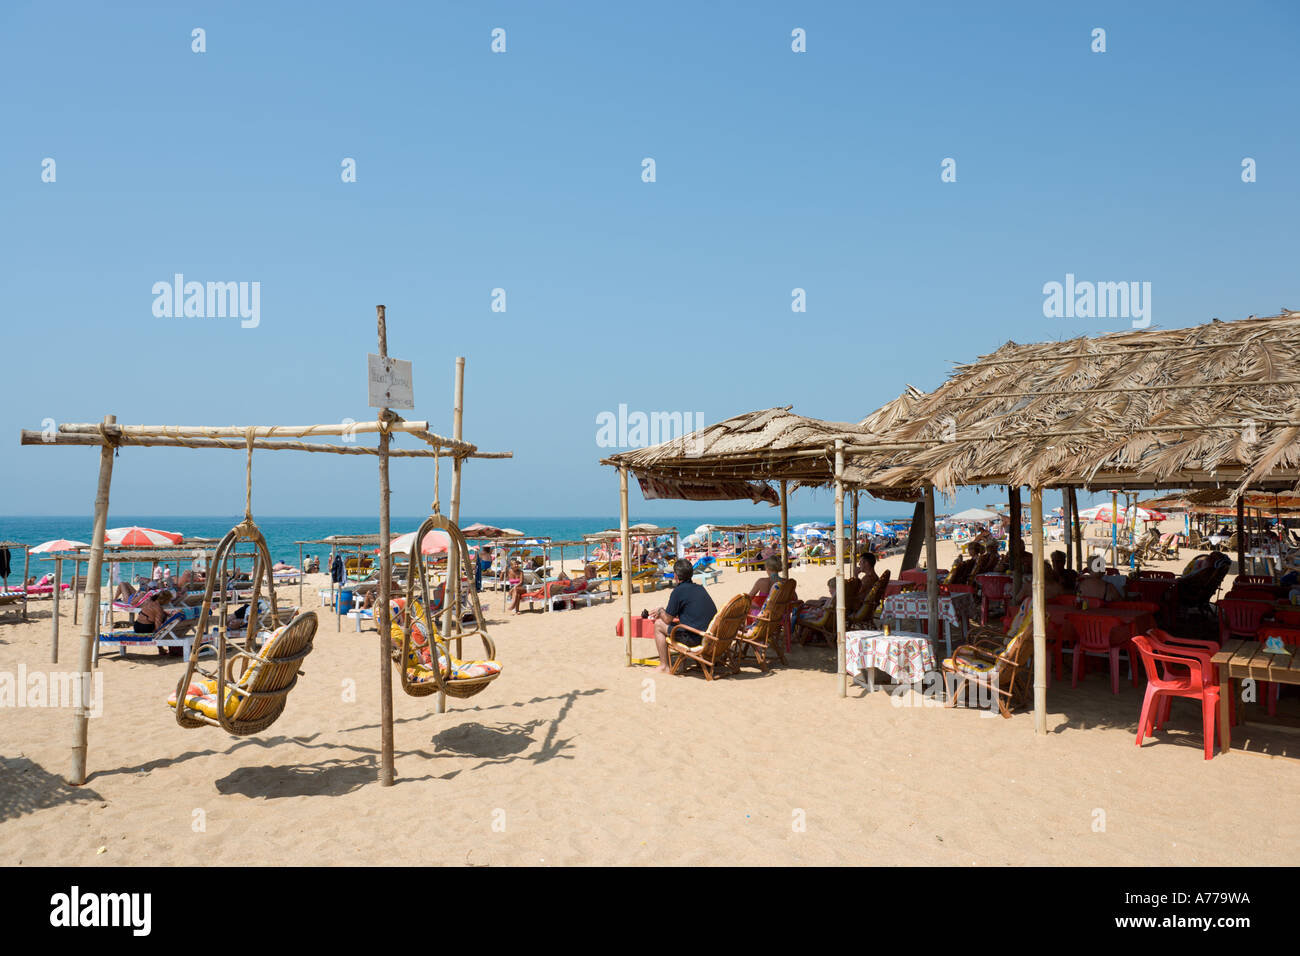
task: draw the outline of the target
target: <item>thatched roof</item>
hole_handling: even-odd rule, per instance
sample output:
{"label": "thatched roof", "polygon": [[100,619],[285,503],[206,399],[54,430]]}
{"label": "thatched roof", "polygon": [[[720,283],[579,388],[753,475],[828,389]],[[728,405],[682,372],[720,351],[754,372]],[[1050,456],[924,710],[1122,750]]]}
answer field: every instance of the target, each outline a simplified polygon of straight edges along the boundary
{"label": "thatched roof", "polygon": [[[621,452],[602,460],[602,464],[626,467],[639,478],[651,478],[682,482],[738,481],[765,482],[784,480],[816,485],[834,480],[834,440],[862,442],[874,438],[871,433],[852,423],[824,421],[795,414],[786,405],[742,414],[658,445]],[[846,480],[853,481],[855,477],[846,470]]]}
{"label": "thatched roof", "polygon": [[943,386],[909,402],[900,398],[868,418],[878,439],[852,447],[855,462],[865,468],[865,484],[915,490],[929,483],[948,493],[959,486],[993,484],[1102,487],[1171,487],[1292,488],[1300,477],[1300,312],[1210,324],[1185,329],[1129,331],[1096,337],[1025,345],[1010,343],[970,364],[958,366]]}
{"label": "thatched roof", "polygon": [[[1171,494],[1139,502],[1140,507],[1164,511],[1187,511],[1195,513],[1215,513],[1235,508],[1235,496],[1230,490],[1209,488],[1194,491]],[[1300,513],[1300,495],[1292,493],[1254,492],[1244,495],[1244,507],[1249,511]]]}

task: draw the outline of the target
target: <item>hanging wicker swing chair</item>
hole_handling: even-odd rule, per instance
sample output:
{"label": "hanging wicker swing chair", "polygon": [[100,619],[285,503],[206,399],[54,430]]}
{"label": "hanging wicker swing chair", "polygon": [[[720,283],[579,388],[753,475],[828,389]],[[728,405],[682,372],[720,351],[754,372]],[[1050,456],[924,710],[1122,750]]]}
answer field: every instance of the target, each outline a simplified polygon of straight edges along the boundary
{"label": "hanging wicker swing chair", "polygon": [[[300,613],[281,627],[276,601],[272,563],[266,541],[250,514],[252,441],[250,436],[245,519],[223,537],[208,568],[204,597],[197,628],[201,640],[196,640],[174,695],[169,699],[179,725],[186,728],[217,726],[236,736],[254,735],[270,727],[284,710],[289,693],[296,684],[302,660],[311,653],[318,622],[315,612]],[[240,544],[251,542],[255,547],[251,600],[245,623],[242,649],[231,638],[225,609],[228,561]],[[200,645],[212,616],[217,585],[222,608],[216,640],[216,672],[199,667]],[[260,650],[255,643],[264,621],[274,629]],[[263,584],[270,607],[268,616],[259,612]]]}
{"label": "hanging wicker swing chair", "polygon": [[[403,693],[420,698],[443,690],[448,696],[464,699],[479,693],[500,675],[500,666],[495,659],[495,644],[488,633],[477,592],[471,586],[469,594],[474,620],[472,631],[464,631],[459,606],[453,608],[450,639],[480,638],[487,658],[477,661],[462,661],[451,656],[449,643],[439,635],[432,616],[426,565],[421,550],[422,539],[432,530],[443,530],[450,540],[449,563],[453,547],[459,557],[461,570],[470,567],[468,545],[460,529],[445,516],[436,513],[424,520],[414,537],[409,552],[408,578],[405,605],[401,610],[402,623],[392,622],[391,629],[394,662],[398,668]],[[457,588],[446,586],[443,599],[450,601]]]}

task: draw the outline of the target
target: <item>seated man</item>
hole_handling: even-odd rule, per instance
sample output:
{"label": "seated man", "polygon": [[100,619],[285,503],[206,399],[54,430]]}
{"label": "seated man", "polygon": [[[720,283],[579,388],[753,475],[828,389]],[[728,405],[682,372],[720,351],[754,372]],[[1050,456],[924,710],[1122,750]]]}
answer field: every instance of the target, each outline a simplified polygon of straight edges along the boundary
{"label": "seated man", "polygon": [[1112,583],[1106,580],[1104,576],[1088,572],[1080,575],[1078,579],[1077,594],[1082,598],[1109,602],[1122,599],[1120,592]]}
{"label": "seated man", "polygon": [[[660,660],[659,672],[670,673],[670,665],[667,642],[674,625],[679,623],[700,631],[706,631],[717,612],[716,605],[704,587],[691,581],[694,570],[691,561],[681,558],[674,563],[674,576],[678,582],[671,592],[666,607],[657,609],[649,615],[655,619],[655,638]],[[679,631],[675,639],[684,644],[694,645],[699,636],[687,631]]]}

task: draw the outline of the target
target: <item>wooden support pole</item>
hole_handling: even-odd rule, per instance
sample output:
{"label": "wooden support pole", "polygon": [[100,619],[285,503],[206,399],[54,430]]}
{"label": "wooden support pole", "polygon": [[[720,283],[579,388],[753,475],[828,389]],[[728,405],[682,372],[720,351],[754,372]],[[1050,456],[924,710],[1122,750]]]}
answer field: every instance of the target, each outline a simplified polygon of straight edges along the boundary
{"label": "wooden support pole", "polygon": [[1118,556],[1118,492],[1112,492],[1112,504],[1111,519],[1112,533],[1111,566],[1115,568],[1117,572],[1119,567]]}
{"label": "wooden support pole", "polygon": [[298,544],[299,557],[299,561],[297,565],[299,572],[299,607],[301,611],[303,604],[303,581],[305,574],[303,556],[303,547],[301,543]]}
{"label": "wooden support pole", "polygon": [[[461,631],[461,574],[459,549],[448,549],[448,572],[449,586],[444,599],[452,610],[451,623],[457,636]],[[463,433],[463,410],[465,358],[461,356],[456,358],[453,400],[453,438],[459,442]],[[462,481],[462,459],[456,458],[453,463],[451,494],[451,521],[459,527],[460,521],[460,504]],[[459,659],[462,655],[462,638],[456,636],[455,653]],[[445,704],[445,692],[440,691],[440,700]],[[548,598],[546,603],[548,610],[551,603]],[[448,630],[448,636],[454,631]]]}
{"label": "wooden support pole", "polygon": [[1238,496],[1236,504],[1236,530],[1237,552],[1237,575],[1248,574],[1245,561],[1246,550],[1245,516],[1245,494]]}
{"label": "wooden support pole", "polygon": [[835,537],[836,559],[836,592],[835,609],[836,631],[836,659],[839,678],[839,697],[847,696],[848,677],[846,670],[846,629],[844,561],[844,494],[843,477],[844,455],[842,439],[835,440]]}
{"label": "wooden support pole", "polygon": [[[103,563],[104,543],[109,504],[114,448],[110,443],[101,446],[99,475],[94,507],[93,534],[88,570],[84,613],[82,618],[79,666],[82,696],[75,709],[71,768],[67,781],[70,785],[79,786],[85,783],[87,774],[88,740],[88,697],[90,692],[92,661],[98,640],[98,614]],[[115,416],[109,415],[103,420],[106,425],[116,422]]]}
{"label": "wooden support pole", "polygon": [[1023,548],[1021,499],[1019,486],[1008,486],[1008,493],[1008,531],[1007,536],[1008,556],[1012,580],[1012,593],[1018,593],[1022,585],[1022,562]]}
{"label": "wooden support pole", "polygon": [[624,631],[626,643],[626,666],[632,667],[632,613],[631,584],[632,572],[630,559],[629,504],[628,499],[629,491],[627,466],[619,466],[620,490],[620,530],[622,586],[624,602]]}
{"label": "wooden support pole", "polygon": [[789,546],[788,533],[789,529],[788,514],[788,482],[783,479],[780,483],[780,518],[781,522],[780,543],[782,554],[782,568],[783,578],[788,579],[790,575],[789,562]]}
{"label": "wooden support pole", "polygon": [[22,579],[23,587],[23,605],[22,618],[25,623],[29,620],[28,615],[29,586],[28,583],[30,571],[30,547],[24,545],[24,570]]}
{"label": "wooden support pole", "polygon": [[74,570],[72,588],[73,623],[75,626],[78,622],[78,614],[80,602],[77,597],[81,592],[80,566],[81,562],[79,558],[73,558],[73,565]]}
{"label": "wooden support pole", "polygon": [[1065,550],[1065,565],[1066,569],[1072,569],[1074,564],[1073,555],[1073,519],[1070,504],[1069,488],[1061,488],[1062,506],[1062,533]]}
{"label": "wooden support pole", "polygon": [[[381,786],[392,786],[395,780],[390,619],[390,585],[391,579],[390,524],[389,432],[383,429],[379,434],[380,527],[380,605],[375,616],[378,626],[378,644],[380,656],[381,763],[379,777]],[[377,305],[378,350],[381,358],[387,358],[386,323],[385,306]],[[387,419],[389,408],[382,408],[380,417]]]}
{"label": "wooden support pole", "polygon": [[1080,573],[1086,570],[1083,547],[1082,528],[1079,515],[1077,489],[1071,486],[1068,491],[1071,515],[1071,544],[1076,554],[1076,567]]}
{"label": "wooden support pole", "polygon": [[925,507],[924,502],[916,502],[909,530],[907,542],[903,556],[900,571],[911,570],[918,565],[921,551],[925,536]]}
{"label": "wooden support pole", "polygon": [[932,643],[936,648],[942,625],[939,616],[939,594],[937,544],[934,485],[927,485],[925,489],[924,503],[927,570],[927,600],[929,621],[928,632]]}
{"label": "wooden support pole", "polygon": [[1045,576],[1043,572],[1042,487],[1034,486],[1031,490],[1031,533],[1033,570],[1032,585],[1034,701],[1035,734],[1046,734],[1046,709],[1047,667]]}
{"label": "wooden support pole", "polygon": [[51,662],[58,663],[60,614],[60,603],[62,576],[62,557],[55,556],[55,560],[52,621],[51,628]]}
{"label": "wooden support pole", "polygon": [[851,518],[852,528],[851,532],[850,565],[855,574],[858,557],[858,526],[859,504],[859,493],[856,488],[852,493],[851,504]]}

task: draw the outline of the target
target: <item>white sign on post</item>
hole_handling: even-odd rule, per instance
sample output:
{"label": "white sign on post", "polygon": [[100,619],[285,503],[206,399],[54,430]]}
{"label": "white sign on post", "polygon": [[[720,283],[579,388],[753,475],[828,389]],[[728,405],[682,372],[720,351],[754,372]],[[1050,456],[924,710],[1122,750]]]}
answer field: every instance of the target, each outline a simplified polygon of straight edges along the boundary
{"label": "white sign on post", "polygon": [[412,362],[382,357],[376,354],[368,354],[368,407],[410,410],[414,408],[412,376]]}

